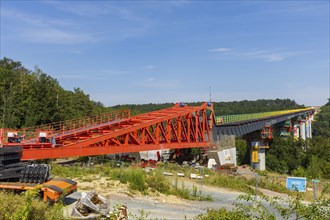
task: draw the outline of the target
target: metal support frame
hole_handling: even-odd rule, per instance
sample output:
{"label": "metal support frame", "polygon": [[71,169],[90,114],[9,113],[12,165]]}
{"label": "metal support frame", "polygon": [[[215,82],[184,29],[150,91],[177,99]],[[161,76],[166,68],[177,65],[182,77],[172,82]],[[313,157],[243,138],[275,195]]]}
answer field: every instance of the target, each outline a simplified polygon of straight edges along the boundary
{"label": "metal support frame", "polygon": [[213,108],[204,103],[200,106],[181,106],[177,104],[171,108],[160,110],[123,119],[116,119],[104,123],[94,124],[77,128],[63,132],[58,132],[50,136],[49,139],[55,139],[56,145],[50,142],[42,143],[35,141],[35,138],[25,140],[20,143],[9,143],[5,146],[19,145],[23,147],[23,153],[22,160],[31,160],[51,158],[58,158],[74,156],[84,156],[133,152],[161,149],[174,149],[198,147],[209,147],[211,144],[211,133],[213,122]]}

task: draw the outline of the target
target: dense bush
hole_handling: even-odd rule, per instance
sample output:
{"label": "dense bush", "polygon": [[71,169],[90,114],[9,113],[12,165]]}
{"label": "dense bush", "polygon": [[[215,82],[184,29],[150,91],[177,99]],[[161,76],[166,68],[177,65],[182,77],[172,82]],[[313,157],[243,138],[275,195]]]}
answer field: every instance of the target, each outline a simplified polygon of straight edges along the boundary
{"label": "dense bush", "polygon": [[305,140],[300,139],[295,141],[292,137],[288,138],[283,138],[275,137],[273,141],[270,144],[270,148],[267,152],[267,166],[270,170],[281,173],[307,177],[311,179],[316,178],[323,178],[330,179],[330,125],[329,127],[330,119],[330,99],[328,103],[320,108],[320,112],[316,116],[314,122],[312,123],[313,137],[314,138]]}
{"label": "dense bush", "polygon": [[298,219],[321,220],[328,220],[330,215],[330,200],[324,200],[322,199],[316,202],[308,204],[305,204],[302,200],[301,194],[293,194],[287,199],[281,199],[277,197],[271,198],[263,196],[256,201],[254,197],[247,195],[241,195],[236,203],[236,207],[229,211],[223,208],[216,210],[209,210],[204,214],[199,215],[194,218],[196,220],[207,220],[211,219],[224,220],[235,220],[239,219],[246,220],[265,220],[288,219]]}
{"label": "dense bush", "polygon": [[286,138],[275,137],[273,141],[270,145],[270,149],[267,152],[267,167],[271,170],[280,173],[290,173],[301,165],[305,159],[305,148],[306,148],[304,140],[295,141],[292,137],[285,139]]}
{"label": "dense bush", "polygon": [[301,140],[295,140],[292,138],[274,138],[274,141],[270,144],[270,148],[267,152],[267,160],[266,164],[268,169],[279,173],[295,175],[304,176],[310,178],[323,178],[330,179],[330,139],[316,136],[311,139],[305,141],[300,139]]}
{"label": "dense bush", "polygon": [[237,163],[238,165],[249,164],[250,162],[250,154],[249,147],[247,141],[242,138],[236,138],[235,141],[235,143],[237,151]]}
{"label": "dense bush", "polygon": [[221,208],[217,210],[213,209],[208,209],[205,214],[201,214],[195,217],[194,220],[239,220],[248,220],[250,219],[241,212],[236,210],[230,211],[229,211],[224,208]]}
{"label": "dense bush", "polygon": [[313,125],[313,135],[314,135],[326,138],[329,140],[330,136],[330,99],[329,99],[327,104],[321,107],[320,110],[319,114],[316,115],[314,124]]}

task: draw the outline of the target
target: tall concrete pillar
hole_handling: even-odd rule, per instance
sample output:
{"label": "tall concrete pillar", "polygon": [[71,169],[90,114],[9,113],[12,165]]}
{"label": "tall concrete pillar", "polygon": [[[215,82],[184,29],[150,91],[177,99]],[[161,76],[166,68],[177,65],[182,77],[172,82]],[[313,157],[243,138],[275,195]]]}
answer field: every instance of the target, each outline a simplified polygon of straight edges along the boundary
{"label": "tall concrete pillar", "polygon": [[306,130],[305,121],[301,121],[300,124],[300,130],[299,128],[300,132],[300,137],[304,140],[306,140]]}
{"label": "tall concrete pillar", "polygon": [[259,169],[262,171],[266,170],[266,156],[265,154],[266,152],[265,148],[259,148],[259,159],[260,157],[259,162]]}
{"label": "tall concrete pillar", "polygon": [[295,140],[299,139],[299,127],[296,123],[296,121],[293,126],[293,136]]}
{"label": "tall concrete pillar", "polygon": [[264,145],[262,141],[252,141],[251,144],[250,153],[251,159],[250,164],[252,168],[261,170],[262,171],[266,170],[266,158],[265,154],[266,150],[265,151],[266,146],[262,146]]}
{"label": "tall concrete pillar", "polygon": [[251,168],[255,169],[259,169],[259,146],[258,142],[251,142],[250,151],[250,164]]}
{"label": "tall concrete pillar", "polygon": [[312,138],[312,118],[310,118],[309,121],[309,138]]}
{"label": "tall concrete pillar", "polygon": [[300,125],[298,123],[297,128],[297,138],[298,140],[301,136],[300,135]]}
{"label": "tall concrete pillar", "polygon": [[306,119],[305,125],[306,139],[310,138],[309,135],[310,134],[309,129],[309,121],[310,120]]}

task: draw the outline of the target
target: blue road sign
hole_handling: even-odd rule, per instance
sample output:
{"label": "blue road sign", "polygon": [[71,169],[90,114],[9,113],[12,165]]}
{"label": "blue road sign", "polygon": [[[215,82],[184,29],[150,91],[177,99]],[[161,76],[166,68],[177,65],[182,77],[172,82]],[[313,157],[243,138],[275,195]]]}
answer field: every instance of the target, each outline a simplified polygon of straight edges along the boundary
{"label": "blue road sign", "polygon": [[293,191],[304,192],[306,191],[306,184],[307,186],[306,178],[300,177],[287,177],[286,184],[286,188]]}

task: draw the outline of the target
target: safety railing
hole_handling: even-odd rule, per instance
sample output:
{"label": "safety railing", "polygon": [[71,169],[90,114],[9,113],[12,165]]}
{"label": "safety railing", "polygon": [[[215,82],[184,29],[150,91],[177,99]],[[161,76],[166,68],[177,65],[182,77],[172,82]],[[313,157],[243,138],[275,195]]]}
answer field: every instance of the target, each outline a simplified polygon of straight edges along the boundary
{"label": "safety railing", "polygon": [[283,115],[299,112],[311,109],[309,108],[304,108],[306,109],[302,109],[286,110],[280,111],[264,112],[260,113],[242,114],[232,115],[216,116],[215,119],[217,125],[232,123],[236,123],[237,122],[250,120],[264,118]]}
{"label": "safety railing", "polygon": [[44,137],[46,138],[58,136],[64,134],[72,133],[92,128],[99,126],[103,124],[106,125],[112,122],[120,120],[127,119],[130,117],[130,110],[119,110],[100,115],[96,115],[88,117],[79,118],[52,123],[33,127],[29,127],[21,129],[16,130],[12,129],[1,129],[0,135],[0,139],[2,139],[2,143],[9,142],[8,138],[12,139],[16,141],[22,140],[23,141],[31,140],[37,138]]}

